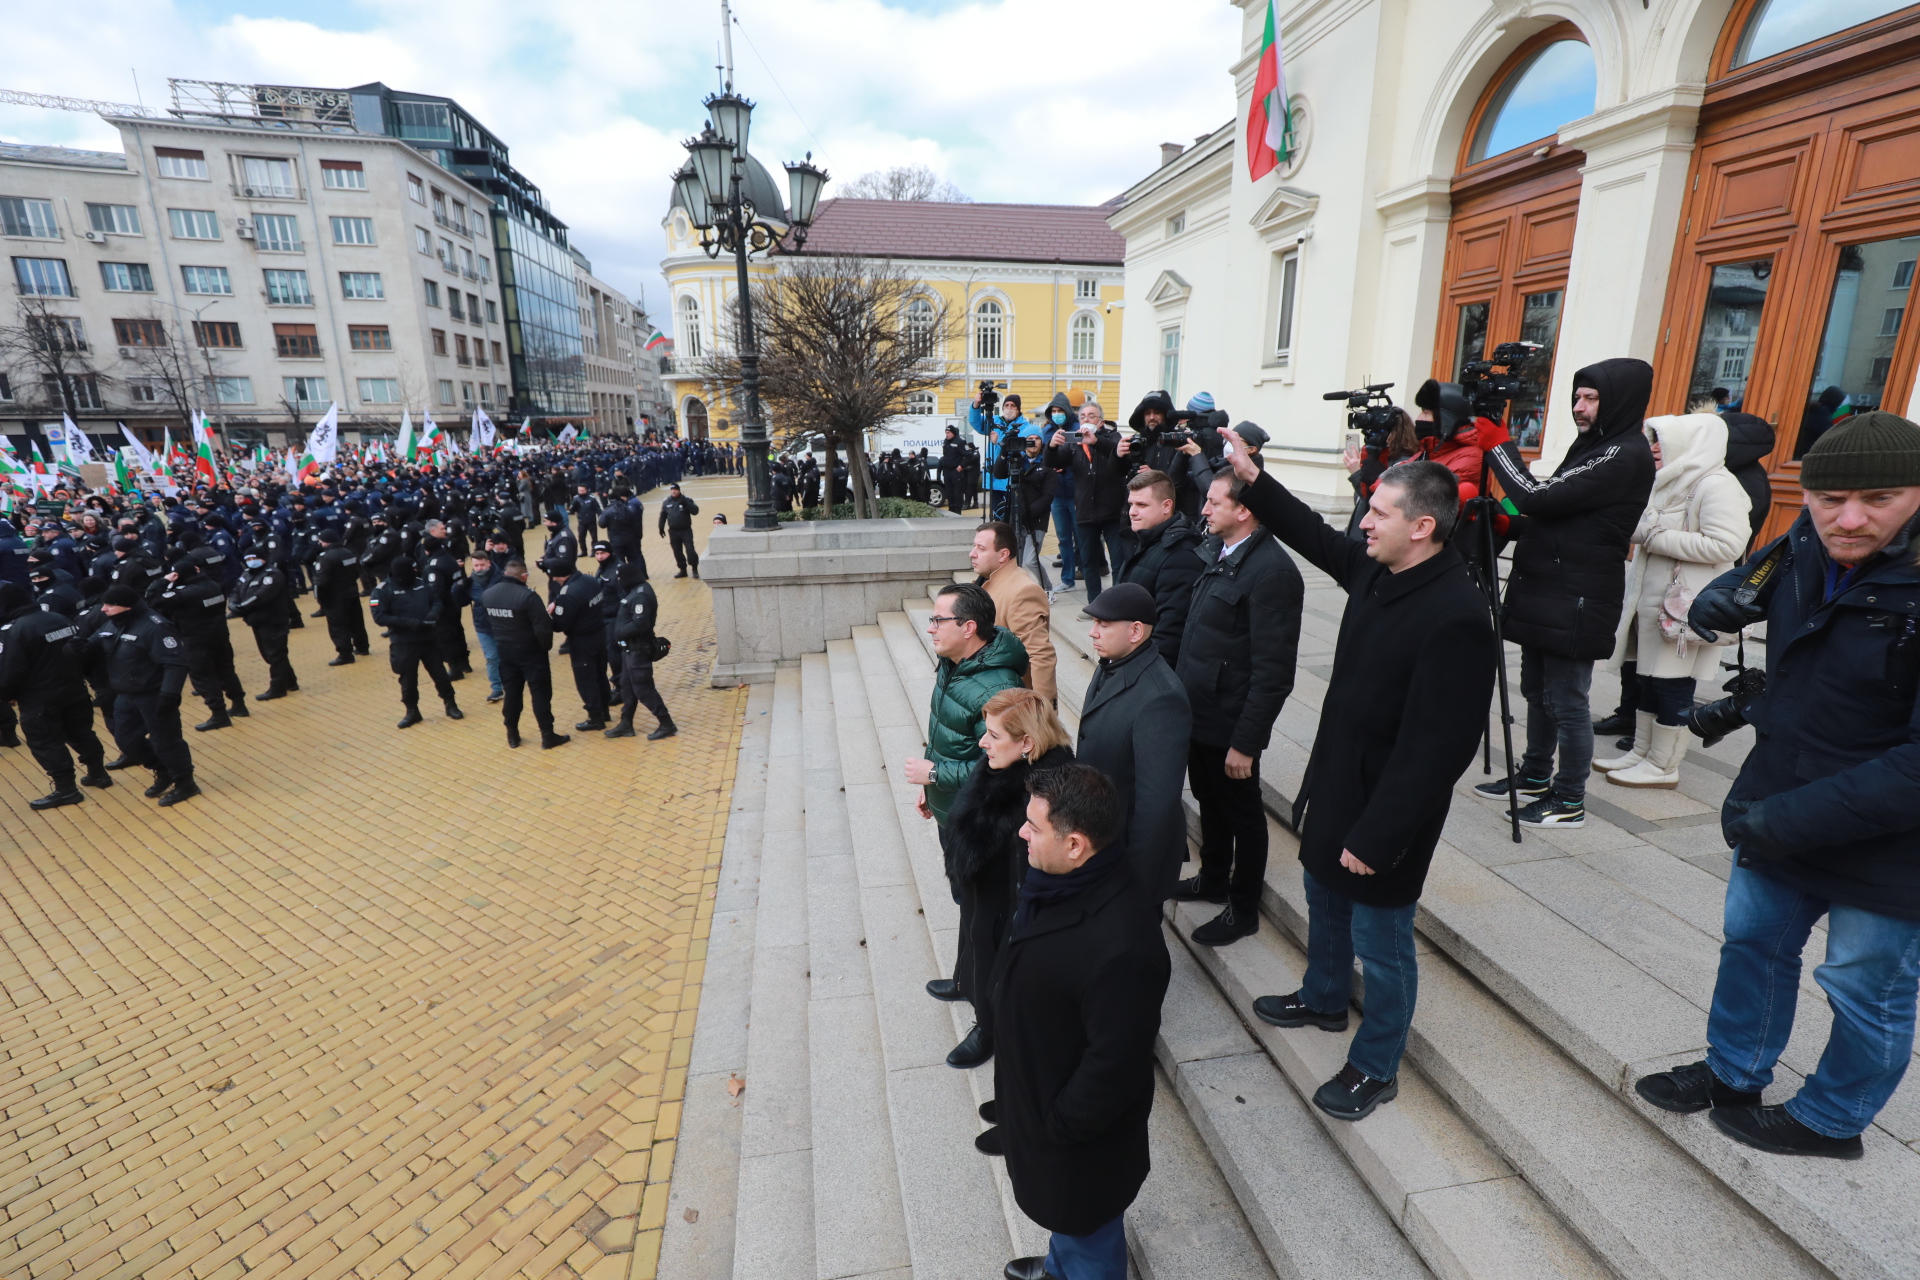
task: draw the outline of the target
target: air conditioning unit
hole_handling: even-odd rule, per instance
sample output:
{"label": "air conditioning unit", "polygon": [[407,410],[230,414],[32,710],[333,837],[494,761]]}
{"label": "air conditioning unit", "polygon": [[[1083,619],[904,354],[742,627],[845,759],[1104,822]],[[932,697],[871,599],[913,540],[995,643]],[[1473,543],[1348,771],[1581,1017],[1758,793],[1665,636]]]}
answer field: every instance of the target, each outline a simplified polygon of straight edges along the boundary
{"label": "air conditioning unit", "polygon": [[105,243],[107,237],[102,233],[95,230],[88,230],[83,233],[84,239],[90,242],[97,243]]}
{"label": "air conditioning unit", "polygon": [[248,198],[256,198],[265,194],[263,189],[258,189],[251,187],[242,187],[242,196]]}
{"label": "air conditioning unit", "polygon": [[243,220],[237,225],[236,234],[239,239],[246,240],[251,240],[255,238],[255,230]]}

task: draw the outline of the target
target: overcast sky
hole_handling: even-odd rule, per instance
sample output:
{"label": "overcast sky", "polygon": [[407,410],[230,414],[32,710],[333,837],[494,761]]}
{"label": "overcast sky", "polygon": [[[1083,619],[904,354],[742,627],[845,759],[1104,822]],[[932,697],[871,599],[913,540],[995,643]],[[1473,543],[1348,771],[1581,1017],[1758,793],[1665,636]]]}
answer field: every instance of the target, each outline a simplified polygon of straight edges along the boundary
{"label": "overcast sky", "polygon": [[[0,87],[127,102],[166,107],[168,77],[340,87],[373,81],[455,98],[509,145],[513,164],[538,184],[600,275],[666,320],[659,264],[669,174],[685,156],[679,144],[702,124],[700,100],[718,84],[719,0],[458,0],[319,0],[298,6],[301,19],[261,17],[226,0],[90,0],[85,4],[16,5],[6,21],[8,51]],[[894,164],[924,162],[977,200],[1098,204],[1154,167],[1160,141],[1189,141],[1231,119],[1239,11],[1223,0],[743,0],[735,5],[735,87],[757,103],[751,148],[772,172],[808,150],[838,180]],[[92,115],[0,105],[0,139],[117,150],[117,134]]]}

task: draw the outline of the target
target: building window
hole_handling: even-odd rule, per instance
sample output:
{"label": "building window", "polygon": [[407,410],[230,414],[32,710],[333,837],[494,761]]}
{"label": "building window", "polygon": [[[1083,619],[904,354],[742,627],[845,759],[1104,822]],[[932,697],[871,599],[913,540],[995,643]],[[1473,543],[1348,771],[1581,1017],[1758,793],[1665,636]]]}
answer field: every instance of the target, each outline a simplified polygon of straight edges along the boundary
{"label": "building window", "polygon": [[493,363],[497,365],[504,363],[502,343],[494,340],[491,345]]}
{"label": "building window", "polygon": [[1890,288],[1903,291],[1911,286],[1916,264],[1914,260],[1905,260],[1895,264]]}
{"label": "building window", "polygon": [[303,270],[265,270],[264,277],[269,305],[292,305],[307,306],[313,303],[307,272]]}
{"label": "building window", "polygon": [[439,241],[438,257],[443,268],[450,272],[457,272],[455,253],[455,248],[451,240],[441,237]]}
{"label": "building window", "polygon": [[453,384],[451,380],[442,379],[437,381],[438,401],[444,406],[452,405],[454,401]]}
{"label": "building window", "polygon": [[486,322],[490,324],[498,322],[496,305],[494,301],[490,299],[485,301]]}
{"label": "building window", "polygon": [[978,360],[998,361],[1004,359],[1004,345],[1003,340],[1004,318],[1002,307],[998,301],[991,299],[984,299],[976,306],[974,314],[974,358]]}
{"label": "building window", "polygon": [[1719,379],[1724,382],[1743,381],[1746,376],[1748,347],[1742,346],[1722,346]]}
{"label": "building window", "polygon": [[208,180],[210,176],[203,151],[160,147],[155,152],[158,174],[162,177],[196,180]]}
{"label": "building window", "polygon": [[458,363],[464,366],[472,364],[469,353],[468,338],[463,334],[455,334],[454,341],[455,357]]}
{"label": "building window", "polygon": [[317,358],[321,355],[316,326],[307,324],[274,324],[276,355],[282,358]]}
{"label": "building window", "polygon": [[447,219],[446,198],[444,193],[435,187],[431,192],[431,207],[436,221],[442,225],[446,225]]}
{"label": "building window", "polygon": [[87,203],[86,207],[90,226],[94,231],[106,234],[141,235],[141,228],[137,208],[131,205]]}
{"label": "building window", "polygon": [[359,398],[363,403],[376,404],[401,404],[401,397],[398,379],[388,378],[362,378],[357,380]]}
{"label": "building window", "polygon": [[1165,233],[1168,238],[1177,236],[1184,232],[1186,223],[1184,211],[1168,217],[1165,226]]}
{"label": "building window", "polygon": [[937,406],[936,393],[929,391],[910,392],[907,398],[907,414],[914,416],[930,416],[935,414]]}
{"label": "building window", "polygon": [[1899,335],[1904,315],[1905,307],[1884,308],[1883,316],[1878,336],[1891,337]]}
{"label": "building window", "polygon": [[0,373],[0,402],[11,402],[14,398],[13,392],[8,374]]}
{"label": "building window", "polygon": [[462,308],[462,294],[459,290],[449,289],[447,295],[449,314],[456,320],[462,320],[466,318]]}
{"label": "building window", "polygon": [[269,215],[256,215],[254,219],[255,236],[257,247],[263,250],[279,252],[297,252],[303,249],[297,217],[290,215]]}
{"label": "building window", "polygon": [[24,295],[70,297],[74,296],[65,260],[17,257],[13,261],[19,292]]}
{"label": "building window", "polygon": [[418,252],[431,256],[432,252],[432,238],[427,229],[416,225],[413,229],[415,247]]}
{"label": "building window", "polygon": [[1182,331],[1178,325],[1162,330],[1160,365],[1160,381],[1164,390],[1177,402]]}
{"label": "building window", "polygon": [[477,324],[481,323],[481,311],[480,300],[477,295],[466,294],[468,319]]}
{"label": "building window", "polygon": [[679,320],[678,329],[688,358],[699,359],[703,354],[703,341],[701,327],[700,305],[698,299],[691,295],[683,295],[678,302]]}
{"label": "building window", "polygon": [[433,354],[443,356],[448,354],[447,338],[446,331],[436,329],[430,331],[431,343]]}
{"label": "building window", "polygon": [[1070,358],[1075,361],[1088,362],[1096,360],[1097,321],[1093,313],[1084,311],[1075,315],[1070,325]]}
{"label": "building window", "polygon": [[26,326],[27,331],[32,337],[32,345],[36,350],[54,352],[79,352],[87,349],[82,321],[78,318],[43,316],[31,318]]}
{"label": "building window", "polygon": [[60,233],[56,222],[52,203],[46,200],[11,197],[0,197],[0,229],[8,236],[58,239]]}
{"label": "building window", "polygon": [[343,245],[374,245],[374,226],[372,218],[335,216],[330,219],[334,244]]}
{"label": "building window", "polygon": [[463,274],[470,277],[475,275],[474,264],[474,256],[469,248],[461,247],[459,251],[461,259],[461,266]]}
{"label": "building window", "polygon": [[1583,40],[1570,38],[1548,43],[1512,71],[1491,96],[1467,158],[1470,164],[1553,138],[1564,124],[1593,113],[1597,100],[1597,71],[1592,51]]}
{"label": "building window", "polygon": [[1725,327],[1729,333],[1740,334],[1747,334],[1751,332],[1749,312],[1743,308],[1731,308],[1725,311],[1724,319]]}
{"label": "building window", "polygon": [[301,408],[317,408],[328,403],[327,384],[325,377],[285,377],[283,381],[283,394],[286,401]]}
{"label": "building window", "polygon": [[425,186],[420,178],[408,173],[407,180],[409,198],[415,202],[424,206],[426,202]]}
{"label": "building window", "polygon": [[145,319],[114,319],[113,323],[116,345],[127,347],[163,347],[168,345],[163,323],[157,320]]}
{"label": "building window", "polygon": [[1738,68],[1854,26],[1904,7],[1899,0],[1849,0],[1845,3],[1834,3],[1830,0],[1762,0],[1752,8],[1731,66]]}
{"label": "building window", "polygon": [[484,407],[491,407],[492,403],[490,384],[482,383],[478,387],[478,392],[480,404]]}
{"label": "building window", "polygon": [[905,334],[910,353],[919,360],[932,357],[934,344],[935,310],[931,301],[924,297],[913,297],[908,301],[905,311]]}
{"label": "building window", "polygon": [[490,281],[490,262],[488,258],[480,255],[477,259],[477,271],[481,282]]}
{"label": "building window", "polygon": [[320,165],[324,186],[332,189],[365,190],[367,185],[362,162],[322,160]]}
{"label": "building window", "polygon": [[216,377],[213,381],[216,401],[225,404],[250,404],[254,402],[254,394],[250,377]]}
{"label": "building window", "polygon": [[486,349],[487,345],[485,341],[477,337],[472,340],[473,363],[478,367],[487,367],[488,363]]}
{"label": "building window", "polygon": [[474,403],[474,383],[464,381],[460,383],[462,404],[470,410]]}
{"label": "building window", "polygon": [[168,212],[171,230],[174,237],[183,239],[216,240],[220,238],[217,218],[214,211],[170,208]]}
{"label": "building window", "polygon": [[384,298],[383,282],[379,273],[363,272],[341,272],[340,278],[343,297],[350,300],[378,300]]}
{"label": "building window", "polygon": [[242,196],[280,198],[292,198],[298,195],[292,162],[286,159],[273,157],[241,157]]}
{"label": "building window", "polygon": [[130,400],[136,403],[156,403],[161,399],[162,384],[153,379],[137,378],[126,382],[125,386]]}
{"label": "building window", "polygon": [[228,270],[223,267],[201,266],[182,266],[184,291],[189,294],[208,295],[232,295],[232,289]]}
{"label": "building window", "polygon": [[424,294],[426,305],[437,308],[441,305],[440,294],[440,288],[437,282],[430,280],[423,281],[424,289]]}
{"label": "building window", "polygon": [[238,349],[242,347],[239,326],[236,322],[216,322],[194,321],[194,334],[197,345],[204,348]]}
{"label": "building window", "polygon": [[68,397],[62,393],[63,384],[75,409],[98,409],[103,408],[96,378],[92,375],[42,375],[41,380],[44,397],[48,402],[65,405]]}
{"label": "building window", "polygon": [[1081,278],[1076,281],[1076,300],[1091,301],[1097,301],[1100,296],[1100,290],[1099,281],[1094,278]]}
{"label": "building window", "polygon": [[149,265],[130,263],[100,263],[104,290],[118,292],[139,292],[150,293],[155,290]]}
{"label": "building window", "polygon": [[369,351],[381,351],[392,350],[392,340],[388,326],[354,325],[349,327],[350,346],[352,350]]}
{"label": "building window", "polygon": [[509,389],[503,384],[494,384],[497,404],[504,409],[509,403]]}
{"label": "building window", "polygon": [[1299,256],[1296,250],[1282,255],[1279,266],[1278,279],[1274,357],[1276,364],[1290,364],[1293,339]]}
{"label": "building window", "polygon": [[1874,357],[1871,364],[1868,381],[1872,384],[1884,384],[1888,378],[1891,366],[1891,357]]}

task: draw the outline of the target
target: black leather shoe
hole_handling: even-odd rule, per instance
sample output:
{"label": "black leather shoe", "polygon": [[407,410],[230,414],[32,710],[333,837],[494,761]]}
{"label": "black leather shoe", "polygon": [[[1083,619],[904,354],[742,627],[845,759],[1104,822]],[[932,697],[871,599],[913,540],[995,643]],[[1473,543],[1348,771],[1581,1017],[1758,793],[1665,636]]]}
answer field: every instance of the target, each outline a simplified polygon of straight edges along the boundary
{"label": "black leather shoe", "polygon": [[329,666],[334,667],[354,664],[355,658],[350,654],[341,654],[327,664]]}
{"label": "black leather shoe", "polygon": [[64,788],[57,787],[46,796],[30,801],[30,809],[37,811],[42,811],[83,802],[86,797],[71,782]]}
{"label": "black leather shoe", "polygon": [[1704,1060],[1641,1077],[1635,1084],[1635,1092],[1649,1103],[1668,1111],[1685,1114],[1716,1108],[1750,1108],[1761,1106],[1762,1093],[1737,1090],[1719,1080]]}
{"label": "black leather shoe", "polygon": [[673,721],[668,720],[659,724],[655,730],[647,735],[647,740],[652,741],[660,740],[677,735],[677,727]]}
{"label": "black leather shoe", "polygon": [[622,718],[614,727],[604,729],[603,736],[610,739],[634,737],[636,734],[631,719]]}
{"label": "black leather shoe", "polygon": [[82,787],[108,788],[114,786],[114,779],[101,767],[95,767],[79,780]]}
{"label": "black leather shoe", "polygon": [[976,1068],[984,1064],[992,1058],[994,1051],[992,1043],[977,1023],[962,1041],[948,1055],[946,1061],[949,1066],[963,1070]]}
{"label": "black leather shoe", "polygon": [[1213,888],[1203,884],[1203,877],[1197,875],[1181,879],[1171,896],[1175,901],[1204,901],[1225,906],[1229,899],[1229,892],[1225,887]]}
{"label": "black leather shoe", "polygon": [[571,735],[552,733],[543,733],[541,743],[542,750],[555,748],[568,743],[571,739]]}
{"label": "black leather shoe", "polygon": [[1342,1032],[1348,1028],[1349,1018],[1346,1009],[1333,1014],[1316,1011],[1306,1004],[1297,992],[1285,995],[1270,995],[1257,998],[1253,1003],[1253,1010],[1261,1020],[1276,1027],[1289,1028],[1312,1026],[1331,1032]]}
{"label": "black leather shoe", "polygon": [[1003,1273],[1005,1280],[1059,1280],[1045,1269],[1045,1259],[1042,1255],[1012,1260],[1005,1267]]}
{"label": "black leather shoe", "polygon": [[1617,711],[1613,714],[1593,722],[1593,731],[1596,737],[1616,736],[1634,731],[1635,719],[1633,713]]}
{"label": "black leather shoe", "polygon": [[255,701],[267,701],[281,699],[287,696],[287,690],[270,688],[269,690],[255,697]]}
{"label": "black leather shoe", "polygon": [[1381,1080],[1369,1076],[1347,1062],[1335,1076],[1316,1091],[1312,1102],[1324,1113],[1336,1119],[1358,1121],[1367,1117],[1381,1104],[1397,1097],[1397,1078]]}
{"label": "black leather shoe", "polygon": [[949,1002],[962,1001],[966,998],[959,988],[957,980],[950,978],[937,978],[926,983],[926,992],[937,1000]]}
{"label": "black leather shoe", "polygon": [[560,655],[569,655],[571,652],[570,641],[561,643],[557,651]]}
{"label": "black leather shoe", "polygon": [[1001,1129],[996,1125],[977,1134],[974,1140],[974,1144],[977,1150],[988,1156],[1005,1156],[1004,1142]]}
{"label": "black leather shoe", "polygon": [[520,735],[517,730],[509,730],[506,735],[506,741],[509,748],[519,748],[522,744],[522,740]]}
{"label": "black leather shoe", "polygon": [[225,713],[214,715],[206,721],[192,726],[197,731],[202,732],[231,727],[232,721]]}
{"label": "black leather shoe", "polygon": [[370,649],[365,647],[359,647],[354,649],[354,653],[358,656],[370,656]]}
{"label": "black leather shoe", "polygon": [[175,781],[171,789],[159,799],[159,807],[170,807],[202,793],[190,773]]}
{"label": "black leather shoe", "polygon": [[172,778],[163,772],[156,771],[153,783],[144,792],[145,797],[150,799],[159,798],[167,792],[172,785]]}
{"label": "black leather shoe", "polygon": [[990,1099],[978,1105],[977,1114],[982,1121],[991,1125],[997,1125],[997,1099]]}
{"label": "black leather shoe", "polygon": [[603,731],[607,727],[604,719],[598,720],[588,719],[576,724],[576,730],[581,732],[594,731]]}
{"label": "black leather shoe", "polygon": [[443,708],[448,719],[455,720],[461,720],[465,718],[464,713],[453,699],[449,698],[444,701]]}
{"label": "black leather shoe", "polygon": [[1230,905],[1213,919],[1197,927],[1190,935],[1195,944],[1212,947],[1229,945],[1258,931],[1259,921],[1257,912]]}
{"label": "black leather shoe", "polygon": [[246,707],[243,695],[234,699],[230,705],[228,714],[234,718],[250,718],[250,710]]}
{"label": "black leather shoe", "polygon": [[687,578],[688,574],[686,570],[682,570],[674,575],[673,576],[674,578],[679,579]]}
{"label": "black leather shoe", "polygon": [[1775,1154],[1795,1156],[1815,1156],[1851,1160],[1861,1159],[1864,1153],[1861,1137],[1833,1138],[1813,1130],[1792,1116],[1783,1105],[1770,1106],[1714,1107],[1709,1117],[1720,1131],[1742,1144]]}
{"label": "black leather shoe", "polygon": [[116,771],[132,767],[133,762],[123,754],[103,764],[102,768],[107,771]]}
{"label": "black leather shoe", "polygon": [[309,616],[313,618],[321,618],[325,617],[325,609],[319,609],[312,612]]}
{"label": "black leather shoe", "polygon": [[422,722],[423,718],[416,707],[408,707],[402,720],[397,723],[397,729],[405,729]]}

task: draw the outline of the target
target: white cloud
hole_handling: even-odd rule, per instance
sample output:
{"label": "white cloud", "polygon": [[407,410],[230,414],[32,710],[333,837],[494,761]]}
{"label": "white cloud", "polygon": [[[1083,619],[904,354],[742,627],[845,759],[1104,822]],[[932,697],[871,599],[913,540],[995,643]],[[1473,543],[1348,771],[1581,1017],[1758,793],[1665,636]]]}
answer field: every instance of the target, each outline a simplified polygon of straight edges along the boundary
{"label": "white cloud", "polygon": [[[9,19],[6,87],[130,102],[135,68],[148,106],[165,106],[166,77],[348,86],[373,80],[456,98],[510,146],[514,165],[538,184],[603,279],[658,306],[665,299],[657,271],[670,172],[684,156],[677,144],[702,124],[701,98],[716,87],[717,5],[713,0],[647,0],[627,6],[596,0],[374,0],[305,6],[302,19],[207,15],[203,3],[184,9],[167,0],[103,0],[86,6],[39,6]],[[871,0],[738,0],[735,87],[757,102],[752,150],[772,169],[808,150],[840,180],[895,163],[925,163],[979,200],[1098,203],[1151,171],[1161,140],[1187,140],[1228,120],[1234,107],[1227,67],[1239,53],[1240,12],[1224,0],[1107,0],[1098,6],[1050,0],[988,0],[911,10]],[[89,115],[0,107],[0,138],[113,148],[116,134]]]}

